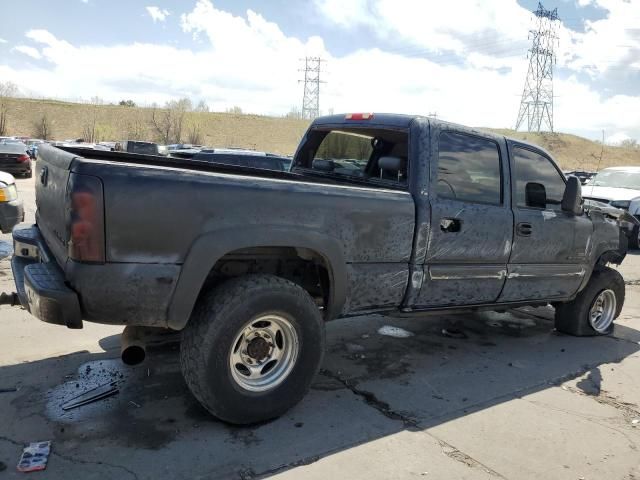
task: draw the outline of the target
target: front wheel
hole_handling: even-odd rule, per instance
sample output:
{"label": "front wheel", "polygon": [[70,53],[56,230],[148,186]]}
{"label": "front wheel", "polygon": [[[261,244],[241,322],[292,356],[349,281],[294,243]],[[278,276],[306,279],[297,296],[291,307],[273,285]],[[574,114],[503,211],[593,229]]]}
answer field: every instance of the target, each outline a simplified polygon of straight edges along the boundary
{"label": "front wheel", "polygon": [[625,296],[625,288],[624,281],[619,272],[608,267],[604,267],[598,270],[594,271],[587,285],[576,297],[573,301],[557,305],[555,316],[555,326],[558,331],[577,336],[605,335],[611,333],[614,321],[619,315],[623,307]]}
{"label": "front wheel", "polygon": [[324,323],[318,307],[306,291],[290,281],[271,275],[249,275],[230,280],[202,297],[183,333],[181,348],[181,366],[186,382],[196,399],[216,417],[233,424],[250,424],[278,417],[299,402],[307,392],[314,376],[318,370],[324,354]]}

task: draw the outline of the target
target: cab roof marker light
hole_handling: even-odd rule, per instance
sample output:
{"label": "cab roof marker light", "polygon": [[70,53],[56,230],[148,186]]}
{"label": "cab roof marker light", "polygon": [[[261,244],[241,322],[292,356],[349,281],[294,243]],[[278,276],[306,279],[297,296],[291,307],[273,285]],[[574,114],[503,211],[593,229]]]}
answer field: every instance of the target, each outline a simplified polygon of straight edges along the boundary
{"label": "cab roof marker light", "polygon": [[351,114],[346,114],[345,119],[348,120],[355,120],[353,121],[362,120],[369,120],[373,119],[374,115],[373,113],[349,113]]}

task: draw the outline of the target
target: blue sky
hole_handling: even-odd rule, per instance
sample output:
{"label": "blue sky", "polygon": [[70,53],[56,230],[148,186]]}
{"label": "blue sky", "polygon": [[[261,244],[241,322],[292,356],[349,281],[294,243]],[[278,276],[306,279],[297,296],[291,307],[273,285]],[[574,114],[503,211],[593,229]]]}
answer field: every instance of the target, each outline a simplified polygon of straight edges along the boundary
{"label": "blue sky", "polygon": [[[55,2],[22,0],[19,6],[4,7],[0,37],[0,81],[15,81],[23,95],[85,100],[97,95],[109,102],[131,97],[140,104],[160,103],[183,96],[206,101],[214,111],[237,105],[249,112],[279,116],[300,105],[302,91],[298,81],[299,57],[318,54],[328,59],[321,100],[323,111],[381,110],[423,114],[434,111],[447,120],[479,126],[513,127],[527,67],[528,29],[533,27],[531,11],[537,7],[537,0],[453,0],[438,3],[421,0],[312,0],[295,2],[236,0],[144,1],[68,0]],[[603,128],[611,143],[640,134],[640,2],[621,0],[558,0],[544,3],[547,8],[557,8],[562,20],[555,77],[556,129],[599,139]]]}

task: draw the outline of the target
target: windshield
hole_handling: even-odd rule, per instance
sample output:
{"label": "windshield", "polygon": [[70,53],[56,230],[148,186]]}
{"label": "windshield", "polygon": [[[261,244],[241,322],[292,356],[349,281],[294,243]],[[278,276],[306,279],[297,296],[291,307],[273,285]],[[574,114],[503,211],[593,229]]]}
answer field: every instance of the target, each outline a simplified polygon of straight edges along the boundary
{"label": "windshield", "polygon": [[595,175],[593,179],[589,182],[589,186],[596,186],[622,188],[640,190],[640,172],[613,170],[607,170],[605,169]]}

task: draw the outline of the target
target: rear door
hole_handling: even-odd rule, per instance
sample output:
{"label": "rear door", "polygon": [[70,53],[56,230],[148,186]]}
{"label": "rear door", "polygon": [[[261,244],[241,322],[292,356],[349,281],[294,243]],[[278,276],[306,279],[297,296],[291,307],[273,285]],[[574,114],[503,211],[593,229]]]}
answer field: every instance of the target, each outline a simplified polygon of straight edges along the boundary
{"label": "rear door", "polygon": [[499,296],[504,284],[513,231],[513,218],[508,193],[509,183],[509,168],[504,140],[476,133],[432,126],[432,163],[430,169],[429,201],[431,210],[431,228],[424,268],[424,281],[416,302],[416,307],[468,305],[494,302]]}
{"label": "rear door", "polygon": [[514,242],[509,263],[507,281],[499,300],[504,302],[525,300],[563,298],[568,297],[576,292],[586,272],[587,249],[592,230],[592,223],[586,215],[578,216],[560,210],[565,187],[565,178],[545,153],[532,147],[515,143],[509,143],[514,182],[512,191],[514,208],[515,228]]}

